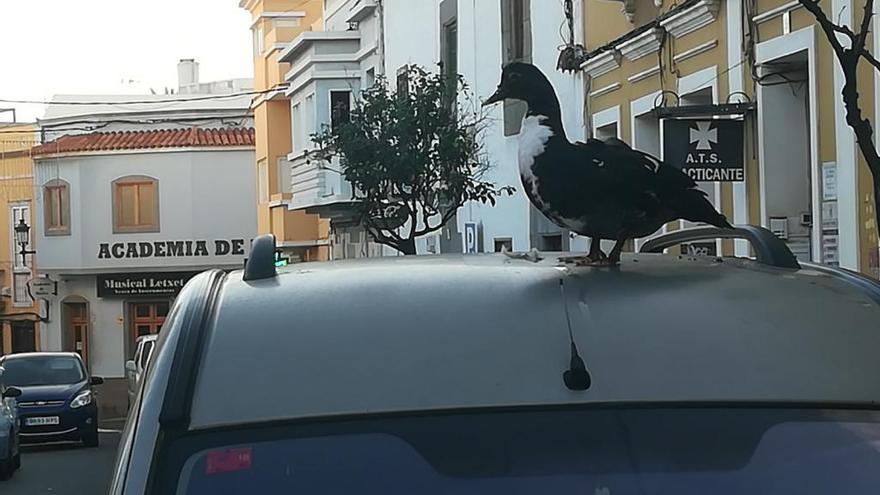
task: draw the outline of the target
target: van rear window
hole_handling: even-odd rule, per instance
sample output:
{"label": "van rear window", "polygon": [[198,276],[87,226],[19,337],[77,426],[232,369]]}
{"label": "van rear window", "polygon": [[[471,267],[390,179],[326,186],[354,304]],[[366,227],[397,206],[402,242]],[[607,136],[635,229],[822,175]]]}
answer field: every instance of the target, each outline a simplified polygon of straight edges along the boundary
{"label": "van rear window", "polygon": [[630,495],[691,494],[876,494],[880,483],[880,414],[873,412],[817,410],[701,409],[659,409],[503,412],[381,419],[293,426],[272,431],[270,440],[265,432],[239,431],[227,438],[236,442],[223,446],[221,433],[212,438],[213,446],[192,453],[179,476],[177,493],[184,495],[231,494],[412,494],[427,495],[474,494]]}

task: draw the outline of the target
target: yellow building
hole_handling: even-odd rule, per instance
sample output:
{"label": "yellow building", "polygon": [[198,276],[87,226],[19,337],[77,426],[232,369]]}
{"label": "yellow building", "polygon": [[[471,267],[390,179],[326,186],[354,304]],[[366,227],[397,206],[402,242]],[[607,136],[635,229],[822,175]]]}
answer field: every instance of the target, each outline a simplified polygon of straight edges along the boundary
{"label": "yellow building", "polygon": [[[30,152],[32,147],[38,143],[36,127],[32,124],[0,124],[0,208],[2,212],[0,219],[0,276],[3,285],[0,291],[0,354],[40,350],[40,330],[39,315],[45,313],[32,299],[28,290],[28,283],[36,273],[35,256],[29,254],[25,263],[20,254],[20,246],[15,243],[14,226],[23,218],[28,226],[34,226],[33,209],[34,194],[33,179],[33,163]],[[26,250],[35,250],[32,243]]]}
{"label": "yellow building", "polygon": [[[840,91],[844,82],[824,33],[797,0],[688,0],[682,1],[584,0],[584,34],[588,55],[581,67],[586,76],[586,109],[590,131],[596,138],[616,136],[647,152],[679,156],[681,148],[697,146],[713,153],[719,136],[718,120],[740,121],[744,169],[720,178],[728,180],[699,184],[734,223],[762,224],[779,234],[800,259],[831,263],[880,277],[880,263],[870,173],[858,153],[852,132],[846,125]],[[875,87],[880,87],[880,75],[865,64],[859,83],[863,113],[877,123],[880,115],[880,99],[875,99]],[[862,19],[862,0],[829,0],[822,2],[825,11],[847,23]],[[743,241],[715,243],[726,254],[749,255],[748,247]],[[872,37],[868,46],[877,54],[880,37]],[[667,230],[683,227],[680,223],[667,226]],[[872,32],[879,25],[875,17]]]}
{"label": "yellow building", "polygon": [[330,253],[329,221],[301,212],[289,211],[291,178],[288,155],[291,151],[291,131],[290,104],[284,92],[286,72],[290,70],[289,63],[279,63],[278,56],[287,45],[303,32],[320,28],[324,0],[242,0],[239,6],[251,12],[254,54],[254,83],[256,91],[265,92],[254,100],[254,120],[256,132],[256,169],[258,189],[258,232],[275,234],[280,249],[292,258],[305,261],[329,259]]}

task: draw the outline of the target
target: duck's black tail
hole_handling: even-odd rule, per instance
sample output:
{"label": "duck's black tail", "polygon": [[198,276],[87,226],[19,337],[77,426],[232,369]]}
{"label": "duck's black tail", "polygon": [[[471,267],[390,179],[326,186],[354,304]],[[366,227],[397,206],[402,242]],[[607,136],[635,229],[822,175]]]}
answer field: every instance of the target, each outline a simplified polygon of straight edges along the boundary
{"label": "duck's black tail", "polygon": [[698,189],[693,189],[687,189],[669,199],[669,205],[677,214],[681,218],[693,222],[707,223],[720,228],[734,229],[725,216],[718,212],[708,199],[706,193]]}

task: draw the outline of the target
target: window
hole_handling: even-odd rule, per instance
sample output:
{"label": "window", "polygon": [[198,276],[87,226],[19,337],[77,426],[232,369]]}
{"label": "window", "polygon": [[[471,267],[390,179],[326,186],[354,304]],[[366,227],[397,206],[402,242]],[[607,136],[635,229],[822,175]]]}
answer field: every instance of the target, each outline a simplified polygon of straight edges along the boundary
{"label": "window", "polygon": [[255,58],[261,55],[264,49],[264,45],[263,32],[262,27],[255,27],[252,29],[253,37],[253,54]]}
{"label": "window", "polygon": [[290,163],[284,155],[278,158],[276,166],[276,182],[277,192],[284,193],[292,193],[291,176],[292,171]]}
{"label": "window", "polygon": [[618,129],[616,121],[596,128],[594,134],[596,139],[605,140],[618,137]]}
{"label": "window", "polygon": [[314,94],[307,96],[304,103],[303,114],[303,121],[302,123],[304,140],[303,138],[304,147],[308,148],[312,147],[312,136],[316,131],[316,123],[315,100]]}
{"label": "window", "polygon": [[37,355],[10,359],[6,359],[3,364],[5,369],[4,376],[5,384],[19,387],[57,385],[68,385],[77,384],[86,379],[87,375],[78,358],[63,356],[41,356]]}
{"label": "window", "polygon": [[[241,431],[217,429],[177,443],[181,446],[174,452],[188,461],[168,463],[168,475],[156,492],[192,495],[223,493],[229,487],[259,486],[264,493],[416,493],[423,495],[470,493],[493,495],[516,493],[610,495],[708,493],[722,495],[749,493],[873,494],[880,483],[880,456],[875,445],[880,432],[880,418],[875,411],[849,411],[794,409],[736,408],[625,409],[609,408],[402,416],[342,421],[323,421]],[[277,476],[294,466],[297,476]]]}
{"label": "window", "polygon": [[113,203],[114,233],[159,232],[159,211],[158,180],[143,176],[132,176],[119,179],[113,182]]}
{"label": "window", "polygon": [[[503,57],[505,64],[515,61],[532,62],[532,47],[530,13],[530,0],[501,0]],[[522,119],[528,109],[524,102],[506,101],[504,105],[504,130],[505,136],[511,136],[519,133]]]}
{"label": "window", "polygon": [[335,128],[338,125],[349,122],[351,106],[351,95],[350,91],[330,91],[331,117],[331,127]]}
{"label": "window", "polygon": [[408,75],[409,69],[406,65],[399,68],[397,72],[396,81],[396,86],[397,94],[404,97],[409,95],[409,82]]}
{"label": "window", "polygon": [[449,83],[453,92],[457,89],[456,80],[458,73],[458,37],[457,14],[457,2],[454,0],[443,0],[440,5],[441,37],[441,50],[440,52],[441,62],[445,75],[450,78]]}
{"label": "window", "polygon": [[70,235],[70,218],[69,187],[68,183],[60,179],[56,179],[46,183],[43,188],[44,226],[44,232],[46,236],[57,236]]}
{"label": "window", "polygon": [[298,153],[305,149],[305,144],[302,137],[303,118],[302,115],[302,105],[298,103],[292,106],[291,114],[292,116],[292,132],[293,150]]}
{"label": "window", "polygon": [[501,252],[506,249],[506,251],[511,252],[513,251],[512,243],[512,239],[508,238],[495,238],[494,241],[494,252]]}
{"label": "window", "polygon": [[[458,82],[458,62],[457,58],[458,42],[457,38],[458,34],[457,20],[453,17],[442,26],[441,51],[441,63],[446,79],[449,102],[450,107],[455,111],[457,104]],[[443,4],[449,3],[449,0]]]}
{"label": "window", "polygon": [[36,341],[35,324],[33,321],[18,321],[10,323],[12,351],[14,353],[34,352],[37,351]]}
{"label": "window", "polygon": [[[30,208],[28,204],[13,204],[10,208],[10,221],[9,234],[12,244],[12,253],[16,253],[13,257],[13,266],[16,270],[21,269],[27,270],[28,267],[20,254],[21,246],[17,244],[14,228],[23,219],[27,225],[31,225]],[[24,247],[29,251],[32,247],[29,245]]]}
{"label": "window", "polygon": [[13,303],[16,307],[31,306],[33,302],[29,297],[27,284],[30,278],[30,271],[18,272],[17,270],[13,275]]}
{"label": "window", "polygon": [[269,188],[268,165],[266,159],[258,161],[257,169],[258,177],[257,176],[258,192],[259,203],[264,204],[269,202],[269,193],[268,188]]}

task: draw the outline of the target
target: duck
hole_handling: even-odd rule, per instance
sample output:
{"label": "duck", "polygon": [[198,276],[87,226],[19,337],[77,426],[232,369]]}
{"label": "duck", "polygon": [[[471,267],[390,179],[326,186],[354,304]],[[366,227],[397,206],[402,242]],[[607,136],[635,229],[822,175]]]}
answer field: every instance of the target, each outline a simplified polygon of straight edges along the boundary
{"label": "duck", "polygon": [[[668,222],[681,219],[728,229],[734,228],[714,206],[692,178],[678,169],[649,154],[632,148],[625,142],[616,138],[604,140],[590,138],[582,142],[570,142],[564,130],[559,99],[550,81],[540,69],[529,63],[515,61],[503,67],[501,80],[494,94],[482,103],[485,107],[507,100],[525,101],[527,108],[518,137],[518,167],[523,189],[531,203],[551,221],[560,227],[591,239],[588,255],[572,260],[581,265],[606,266],[619,264],[622,250],[628,240],[652,235]],[[616,242],[608,255],[600,248],[602,239]]]}

